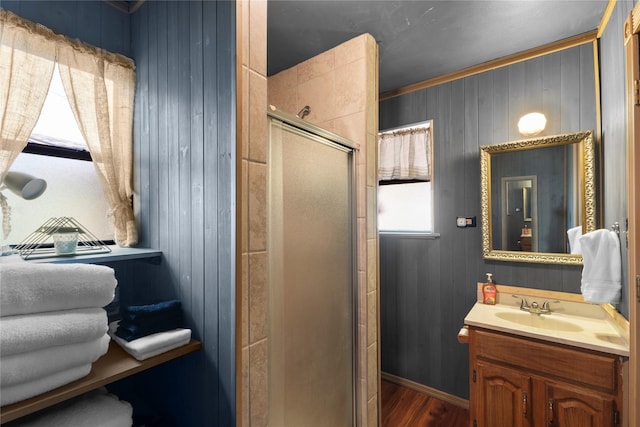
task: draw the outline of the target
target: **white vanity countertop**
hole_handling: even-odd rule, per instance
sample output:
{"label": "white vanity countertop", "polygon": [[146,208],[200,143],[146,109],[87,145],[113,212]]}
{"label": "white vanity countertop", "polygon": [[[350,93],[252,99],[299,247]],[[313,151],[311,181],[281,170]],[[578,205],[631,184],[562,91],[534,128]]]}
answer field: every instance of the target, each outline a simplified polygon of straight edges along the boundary
{"label": "white vanity countertop", "polygon": [[[547,341],[629,357],[629,344],[627,335],[602,306],[568,301],[550,302],[552,313],[537,315],[520,310],[518,301],[514,300],[494,305],[486,305],[478,301],[466,316],[464,322],[468,325]],[[531,299],[527,298],[530,304]]]}

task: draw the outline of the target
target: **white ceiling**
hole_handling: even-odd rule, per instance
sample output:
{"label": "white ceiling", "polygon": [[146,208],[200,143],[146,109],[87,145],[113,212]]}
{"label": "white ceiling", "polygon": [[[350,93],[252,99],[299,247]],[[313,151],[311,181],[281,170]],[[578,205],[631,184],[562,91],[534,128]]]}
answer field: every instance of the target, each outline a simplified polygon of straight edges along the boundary
{"label": "white ceiling", "polygon": [[485,62],[597,29],[603,17],[608,0],[491,0],[398,1],[386,0],[268,0],[268,75],[272,75],[334,47],[360,34],[370,33],[379,44],[379,91],[385,92]]}

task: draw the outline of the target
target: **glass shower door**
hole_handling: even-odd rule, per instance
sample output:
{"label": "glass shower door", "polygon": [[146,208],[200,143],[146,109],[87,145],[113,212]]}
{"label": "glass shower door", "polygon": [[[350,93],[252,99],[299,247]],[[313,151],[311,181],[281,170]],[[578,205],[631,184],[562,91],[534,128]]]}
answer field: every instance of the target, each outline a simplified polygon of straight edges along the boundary
{"label": "glass shower door", "polygon": [[274,427],[345,427],[354,425],[354,286],[355,280],[354,263],[353,150],[275,119],[271,118],[270,123],[268,220],[269,300],[269,426]]}

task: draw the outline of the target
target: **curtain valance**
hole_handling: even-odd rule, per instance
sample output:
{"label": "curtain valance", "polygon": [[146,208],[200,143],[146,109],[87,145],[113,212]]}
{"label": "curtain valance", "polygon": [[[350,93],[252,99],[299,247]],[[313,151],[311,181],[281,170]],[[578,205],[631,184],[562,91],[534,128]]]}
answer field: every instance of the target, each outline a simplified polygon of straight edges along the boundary
{"label": "curtain valance", "polygon": [[394,132],[388,132],[380,133],[378,139],[378,180],[422,180],[427,181],[431,180],[431,127],[421,127],[398,130]]}
{"label": "curtain valance", "polygon": [[[60,44],[68,46],[78,51],[91,54],[107,62],[131,69],[135,69],[135,64],[132,59],[120,54],[109,52],[72,38],[56,33],[43,25],[26,20],[11,12],[5,9],[0,9],[0,23],[9,30],[14,29],[20,29],[34,38],[42,40],[48,43],[53,42],[54,49]],[[19,46],[14,47],[19,48]]]}

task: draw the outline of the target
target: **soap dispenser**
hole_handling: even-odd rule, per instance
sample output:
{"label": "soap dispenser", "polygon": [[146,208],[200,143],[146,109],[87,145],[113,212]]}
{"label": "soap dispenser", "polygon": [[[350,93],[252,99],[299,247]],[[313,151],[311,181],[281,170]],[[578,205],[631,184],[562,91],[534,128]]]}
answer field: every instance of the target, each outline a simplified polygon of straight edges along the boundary
{"label": "soap dispenser", "polygon": [[486,273],[486,283],[484,283],[482,287],[483,301],[484,304],[492,305],[496,305],[496,295],[497,291],[492,277],[492,273]]}

